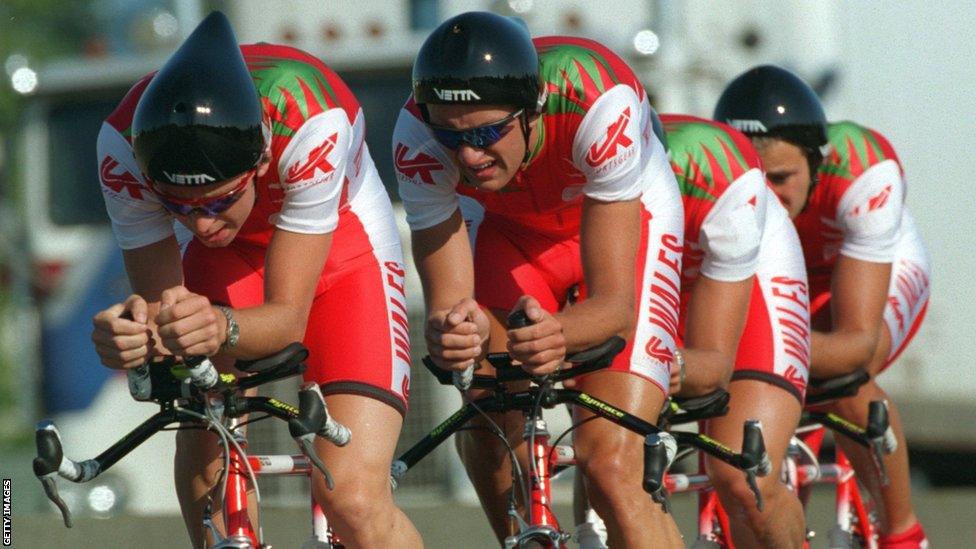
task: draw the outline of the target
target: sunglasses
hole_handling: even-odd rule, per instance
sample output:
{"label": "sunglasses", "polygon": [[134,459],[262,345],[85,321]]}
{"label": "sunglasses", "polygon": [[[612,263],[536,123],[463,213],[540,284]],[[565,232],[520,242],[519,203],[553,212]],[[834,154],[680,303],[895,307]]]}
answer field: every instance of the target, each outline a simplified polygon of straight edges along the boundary
{"label": "sunglasses", "polygon": [[150,182],[150,186],[164,208],[177,215],[186,216],[197,213],[205,217],[214,217],[228,209],[242,197],[249,183],[257,180],[257,171],[253,170],[245,175],[237,186],[226,193],[218,196],[198,199],[187,199],[175,197],[166,193],[155,182]]}
{"label": "sunglasses", "polygon": [[445,147],[451,150],[456,150],[464,142],[476,148],[485,148],[494,144],[511,131],[511,122],[517,118],[523,113],[525,109],[519,109],[497,122],[463,130],[459,130],[428,124],[434,135],[435,139]]}

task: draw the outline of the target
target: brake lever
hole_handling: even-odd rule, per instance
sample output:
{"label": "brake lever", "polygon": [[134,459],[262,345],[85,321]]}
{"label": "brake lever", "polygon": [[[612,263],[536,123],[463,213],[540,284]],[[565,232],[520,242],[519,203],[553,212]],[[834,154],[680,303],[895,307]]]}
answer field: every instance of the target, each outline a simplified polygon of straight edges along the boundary
{"label": "brake lever", "polygon": [[59,494],[56,481],[61,463],[64,457],[60,436],[55,425],[49,421],[42,421],[37,424],[35,434],[35,442],[38,456],[33,459],[32,465],[35,475],[41,483],[46,495],[58,508],[61,513],[65,526],[71,528],[73,524],[70,510]]}
{"label": "brake lever", "polygon": [[765,507],[756,477],[768,475],[772,469],[772,465],[766,452],[762,432],[762,426],[760,420],[747,420],[744,425],[743,439],[741,457],[750,465],[744,469],[747,482],[756,499],[757,508],[761,513]]}
{"label": "brake lever", "polygon": [[325,465],[317,455],[315,451],[313,442],[315,437],[315,433],[310,433],[296,439],[302,452],[310,461],[323,475],[328,489],[334,491],[334,480],[330,472]]}
{"label": "brake lever", "polygon": [[664,512],[670,514],[671,508],[664,480],[664,476],[675,458],[677,451],[677,442],[671,434],[665,431],[661,431],[646,436],[644,443],[644,468],[642,484],[643,489],[650,494],[654,502],[660,504]]}
{"label": "brake lever", "polygon": [[890,484],[884,461],[884,455],[891,455],[897,448],[897,440],[891,428],[888,415],[887,402],[883,400],[870,402],[869,407],[868,424],[866,430],[866,434],[870,444],[872,458],[878,472],[880,484],[885,487]]}
{"label": "brake lever", "polygon": [[298,444],[302,452],[317,469],[323,474],[328,490],[334,490],[334,480],[330,472],[314,450],[314,441],[316,436],[321,436],[333,442],[338,446],[343,446],[348,443],[350,436],[349,429],[334,421],[330,421],[325,402],[318,384],[311,382],[302,386],[299,391],[299,416],[289,420],[289,431]]}
{"label": "brake lever", "polygon": [[56,472],[43,477],[38,477],[49,500],[55,504],[61,513],[64,523],[67,528],[72,528],[73,524],[70,510],[59,494],[56,481]]}

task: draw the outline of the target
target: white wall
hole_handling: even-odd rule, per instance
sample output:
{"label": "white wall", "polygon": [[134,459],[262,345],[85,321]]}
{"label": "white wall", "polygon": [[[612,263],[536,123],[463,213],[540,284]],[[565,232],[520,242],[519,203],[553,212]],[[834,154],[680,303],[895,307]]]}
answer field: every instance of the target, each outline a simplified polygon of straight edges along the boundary
{"label": "white wall", "polygon": [[973,324],[976,313],[976,183],[973,172],[976,119],[976,4],[964,1],[938,2],[910,0],[893,3],[847,1],[842,4],[840,24],[842,80],[831,118],[848,117],[881,131],[892,142],[905,167],[909,185],[907,200],[931,254],[933,265],[933,292],[927,318],[914,343],[906,351],[900,364],[880,379],[897,392],[925,393],[942,398],[972,402],[976,384],[976,331]]}

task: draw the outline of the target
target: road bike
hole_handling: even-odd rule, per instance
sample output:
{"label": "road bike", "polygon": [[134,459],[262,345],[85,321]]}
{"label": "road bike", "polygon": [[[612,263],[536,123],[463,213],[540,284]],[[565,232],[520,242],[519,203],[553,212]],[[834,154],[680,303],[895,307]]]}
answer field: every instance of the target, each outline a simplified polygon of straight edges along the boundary
{"label": "road bike", "polygon": [[[329,489],[334,487],[332,475],[313,450],[314,437],[322,437],[339,446],[347,445],[352,433],[330,416],[318,383],[304,383],[299,390],[297,407],[273,398],[246,395],[246,390],[303,373],[308,350],[299,343],[293,343],[279,352],[258,360],[236,362],[235,368],[250,375],[240,377],[230,374],[219,374],[209,359],[202,357],[189,358],[182,363],[170,356],[128,372],[130,393],[137,400],[157,403],[161,409],[96,457],[79,462],[66,457],[57,427],[49,420],[40,421],[36,428],[37,457],[33,461],[34,472],[49,498],[61,512],[66,527],[72,527],[71,512],[58,493],[57,476],[79,484],[93,480],[152,436],[175,425],[180,429],[207,429],[218,435],[223,461],[217,489],[205,511],[203,524],[213,537],[213,548],[268,549],[260,524],[260,492],[257,477],[267,475],[312,475],[314,470],[321,472]],[[250,455],[243,426],[268,418],[284,420],[301,453],[293,455]],[[343,546],[329,528],[322,509],[311,499],[312,532],[302,549],[323,549]],[[213,497],[219,498],[225,532],[221,532],[212,520]],[[248,489],[254,490],[256,520],[249,519]]]}
{"label": "road bike", "polygon": [[[714,456],[744,472],[758,499],[761,498],[754,478],[767,474],[770,469],[759,421],[745,422],[743,450],[738,454],[719,442],[697,433],[669,432],[581,391],[556,387],[559,382],[608,367],[625,345],[623,338],[613,337],[601,345],[575,354],[565,360],[573,366],[542,377],[533,377],[515,364],[507,353],[490,353],[486,358],[496,371],[496,376],[471,375],[467,381],[459,381],[459,376],[437,368],[428,356],[424,360],[425,366],[442,384],[487,389],[490,395],[476,399],[467,399],[463,406],[395,460],[392,469],[393,480],[399,480],[417,463],[456,432],[472,428],[467,424],[474,417],[492,412],[522,411],[524,419],[523,437],[529,449],[528,472],[522,472],[512,449],[508,451],[513,465],[513,488],[508,512],[515,525],[515,532],[504,540],[505,548],[564,548],[572,535],[561,528],[552,508],[551,485],[553,478],[576,463],[573,446],[560,444],[561,440],[581,422],[574,425],[553,441],[541,411],[565,404],[571,404],[592,411],[599,418],[606,419],[644,437],[642,488],[658,503],[668,509],[666,485],[671,481],[666,473],[679,444],[686,444]],[[510,390],[509,384],[531,381],[528,389]],[[507,445],[504,433],[496,425],[491,429]],[[516,491],[524,503],[524,513],[518,510]]]}
{"label": "road bike", "polygon": [[[839,447],[835,448],[835,456],[832,462],[820,459],[818,450],[827,430],[854,441],[871,450],[882,484],[888,484],[882,456],[893,453],[897,443],[889,424],[886,403],[879,401],[870,403],[868,425],[860,427],[834,414],[816,411],[816,407],[836,399],[854,395],[870,378],[865,371],[860,370],[851,374],[826,380],[812,380],[801,420],[784,459],[782,481],[800,496],[805,507],[812,487],[817,484],[831,484],[835,486],[835,521],[827,535],[828,548],[835,549],[859,547],[877,548],[878,524],[876,515],[872,510],[872,503],[864,498],[851,465]],[[672,475],[673,481],[665,487],[671,492],[698,492],[698,538],[694,544],[695,548],[734,547],[730,536],[729,519],[718,500],[699,458],[699,471],[690,475]],[[695,399],[673,399],[669,411],[663,415],[663,425],[667,427],[701,421],[724,414],[727,410],[728,392],[721,390]],[[695,450],[683,447],[678,454],[678,460]],[[816,532],[808,527],[806,542],[808,547]]]}

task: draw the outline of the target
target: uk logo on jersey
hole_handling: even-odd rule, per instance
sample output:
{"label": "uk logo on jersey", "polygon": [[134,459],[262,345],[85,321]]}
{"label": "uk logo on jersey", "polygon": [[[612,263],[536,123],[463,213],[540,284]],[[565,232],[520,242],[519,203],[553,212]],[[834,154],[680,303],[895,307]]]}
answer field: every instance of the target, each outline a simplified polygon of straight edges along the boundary
{"label": "uk logo on jersey", "polygon": [[868,202],[866,205],[866,209],[861,206],[856,207],[850,214],[852,216],[856,216],[862,213],[867,213],[884,207],[887,203],[892,191],[892,185],[888,185],[883,190],[873,197],[869,198]]}
{"label": "uk logo on jersey", "polygon": [[336,148],[338,136],[338,133],[334,133],[324,142],[310,151],[305,159],[294,163],[288,168],[287,172],[286,183],[295,183],[301,181],[311,179],[314,175],[317,168],[325,174],[332,173],[335,167],[328,159],[329,154]]}
{"label": "uk logo on jersey", "polygon": [[408,180],[416,182],[417,175],[423,183],[434,185],[432,172],[444,169],[443,165],[433,157],[424,153],[419,152],[411,158],[408,159],[409,149],[404,143],[398,143],[395,152],[395,164],[398,174],[398,179],[401,175]]}
{"label": "uk logo on jersey", "polygon": [[616,156],[618,152],[618,147],[622,147],[625,149],[630,146],[633,142],[625,133],[631,118],[631,113],[629,105],[621,114],[615,122],[608,126],[606,138],[600,141],[593,143],[589,149],[585,160],[590,166],[595,167],[602,165]]}
{"label": "uk logo on jersey", "polygon": [[134,175],[124,168],[119,173],[117,169],[121,164],[110,156],[106,156],[102,161],[100,165],[100,176],[103,184],[118,194],[122,194],[124,189],[133,199],[143,200],[141,185]]}

